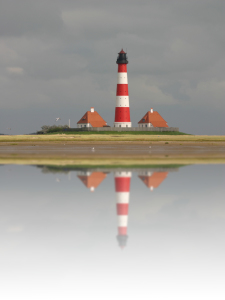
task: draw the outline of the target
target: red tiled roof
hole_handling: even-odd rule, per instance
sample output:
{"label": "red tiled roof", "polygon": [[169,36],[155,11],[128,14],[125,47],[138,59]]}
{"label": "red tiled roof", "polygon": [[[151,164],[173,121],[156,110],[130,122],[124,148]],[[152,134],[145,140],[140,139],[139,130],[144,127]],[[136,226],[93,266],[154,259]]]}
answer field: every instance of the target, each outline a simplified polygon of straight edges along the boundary
{"label": "red tiled roof", "polygon": [[148,188],[152,188],[150,187],[156,188],[165,180],[168,174],[168,172],[155,172],[150,176],[138,176],[144,183]]}
{"label": "red tiled roof", "polygon": [[106,176],[106,174],[102,172],[93,172],[92,174],[88,176],[82,175],[78,175],[78,177],[83,183],[87,188],[97,188],[105,178]]}
{"label": "red tiled roof", "polygon": [[151,113],[149,110],[144,116],[138,123],[139,124],[143,124],[150,123],[155,127],[169,127],[165,120],[163,119],[159,113],[155,111]]}
{"label": "red tiled roof", "polygon": [[99,113],[95,111],[93,112],[87,111],[82,118],[81,118],[77,124],[85,124],[89,123],[93,126],[91,127],[104,127],[102,126],[107,125],[106,121],[98,114]]}

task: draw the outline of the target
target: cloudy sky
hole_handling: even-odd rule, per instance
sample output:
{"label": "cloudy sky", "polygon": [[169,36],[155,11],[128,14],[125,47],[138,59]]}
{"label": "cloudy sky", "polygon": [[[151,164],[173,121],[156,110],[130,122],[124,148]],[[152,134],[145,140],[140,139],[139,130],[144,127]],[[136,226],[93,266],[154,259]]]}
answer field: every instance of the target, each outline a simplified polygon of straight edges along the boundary
{"label": "cloudy sky", "polygon": [[34,132],[40,129],[42,125],[54,125],[56,116],[61,118],[61,124],[67,124],[70,118],[72,127],[76,127],[76,123],[92,105],[109,124],[113,126],[116,97],[117,71],[116,58],[122,47],[127,50],[129,62],[128,69],[131,120],[134,127],[151,106],[160,113],[170,126],[178,126],[181,131],[196,134],[224,134],[225,88],[225,59],[224,55],[225,43],[225,4],[224,0],[138,0],[122,1],[84,0],[80,1],[62,0],[8,0],[1,4],[0,15],[0,133],[16,134]]}

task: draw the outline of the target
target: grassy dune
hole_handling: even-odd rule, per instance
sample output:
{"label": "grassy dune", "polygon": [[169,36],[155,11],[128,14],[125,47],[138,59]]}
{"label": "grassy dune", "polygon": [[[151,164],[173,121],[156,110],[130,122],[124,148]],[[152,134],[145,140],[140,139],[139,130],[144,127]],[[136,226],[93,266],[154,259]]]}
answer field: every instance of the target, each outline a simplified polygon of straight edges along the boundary
{"label": "grassy dune", "polygon": [[18,143],[23,142],[30,143],[37,142],[41,143],[52,142],[60,142],[64,141],[71,142],[123,142],[158,142],[162,141],[179,142],[225,142],[225,136],[218,136],[196,135],[139,135],[111,133],[106,135],[102,134],[94,134],[88,135],[84,134],[68,135],[64,134],[44,135],[27,135],[5,136],[0,136],[0,143]]}
{"label": "grassy dune", "polygon": [[[99,134],[85,135],[81,134],[77,135],[67,135],[63,134],[53,135],[28,135],[6,136],[0,136],[0,164],[17,164],[74,165],[117,166],[140,165],[179,164],[185,165],[190,164],[218,164],[225,163],[225,158],[224,153],[220,150],[224,148],[225,140],[225,136],[211,136],[175,135],[171,136],[167,135],[122,135],[124,134],[117,135],[114,133],[111,135],[105,135]],[[135,156],[123,155],[123,153],[113,154],[110,158],[105,155],[94,156],[87,154],[78,154],[64,151],[59,144],[65,143],[71,146],[76,144],[87,145],[100,144],[118,145],[126,143],[136,145],[134,144],[144,145],[149,143],[163,145],[163,147],[167,147],[165,144],[173,145],[173,154],[163,155],[168,153],[154,153],[150,156],[141,154]],[[181,150],[193,145],[195,146],[202,145],[206,147],[213,145],[210,154],[205,153],[196,155],[189,153],[186,156]],[[44,153],[42,147],[32,150],[33,152],[26,152],[26,146],[36,146],[34,145],[47,146],[48,151]],[[51,151],[55,146],[59,151]],[[8,151],[9,145],[13,151]]]}
{"label": "grassy dune", "polygon": [[45,134],[50,135],[54,134],[79,135],[190,135],[188,134],[177,131],[169,132],[171,131],[165,132],[167,131],[162,132],[146,131],[120,131],[116,132],[108,131],[82,131],[84,132],[76,131],[62,131],[58,132],[50,132]]}

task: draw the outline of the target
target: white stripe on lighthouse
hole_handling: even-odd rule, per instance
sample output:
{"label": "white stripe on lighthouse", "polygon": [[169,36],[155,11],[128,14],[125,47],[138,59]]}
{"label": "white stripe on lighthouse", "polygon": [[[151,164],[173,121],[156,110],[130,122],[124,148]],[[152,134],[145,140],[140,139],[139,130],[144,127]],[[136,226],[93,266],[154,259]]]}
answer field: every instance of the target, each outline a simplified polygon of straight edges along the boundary
{"label": "white stripe on lighthouse", "polygon": [[128,80],[127,73],[124,73],[120,72],[119,74],[118,72],[117,80],[117,84],[128,84]]}
{"label": "white stripe on lighthouse", "polygon": [[129,192],[117,192],[116,195],[116,200],[117,204],[124,204],[129,203]]}
{"label": "white stripe on lighthouse", "polygon": [[117,216],[118,218],[118,227],[127,227],[128,221],[128,216],[126,215],[119,215]]}
{"label": "white stripe on lighthouse", "polygon": [[129,96],[116,96],[116,107],[129,107]]}

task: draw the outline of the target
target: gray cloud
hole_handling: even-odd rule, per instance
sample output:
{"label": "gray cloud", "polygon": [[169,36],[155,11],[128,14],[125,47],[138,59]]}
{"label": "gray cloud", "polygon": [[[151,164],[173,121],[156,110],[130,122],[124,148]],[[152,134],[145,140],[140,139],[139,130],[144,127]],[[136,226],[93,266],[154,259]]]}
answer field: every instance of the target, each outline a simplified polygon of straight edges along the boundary
{"label": "gray cloud", "polygon": [[23,0],[17,1],[13,0],[9,0],[4,2],[1,6],[0,17],[0,35],[5,37],[10,36],[19,36],[26,35],[30,37],[39,34],[47,35],[48,34],[53,34],[59,31],[62,26],[62,21],[60,15],[60,10],[57,1],[49,1],[47,2],[42,0],[36,1]]}

